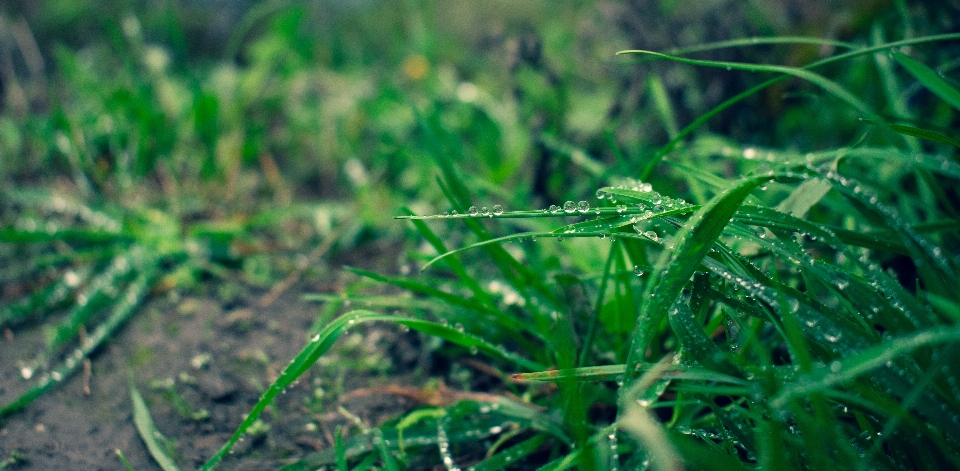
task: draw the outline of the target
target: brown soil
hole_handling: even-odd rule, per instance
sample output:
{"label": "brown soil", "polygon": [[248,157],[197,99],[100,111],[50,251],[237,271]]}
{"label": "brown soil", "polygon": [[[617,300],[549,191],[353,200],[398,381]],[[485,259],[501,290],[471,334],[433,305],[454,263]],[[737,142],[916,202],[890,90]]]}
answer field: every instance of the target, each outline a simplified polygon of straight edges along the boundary
{"label": "brown soil", "polygon": [[[307,342],[306,332],[322,313],[323,305],[302,300],[302,293],[339,293],[350,278],[339,269],[296,284],[267,309],[256,309],[256,302],[263,293],[247,293],[240,301],[225,302],[210,283],[190,294],[165,293],[152,298],[127,325],[92,358],[89,375],[78,374],[27,407],[0,422],[0,461],[12,461],[1,469],[124,470],[115,451],[119,450],[136,470],[160,469],[149,455],[133,424],[128,377],[133,375],[137,387],[146,400],[158,429],[170,440],[172,455],[181,469],[194,469],[208,459],[226,442],[269,384]],[[345,400],[338,399],[343,393],[370,388],[386,390],[415,383],[413,371],[429,370],[418,350],[416,334],[402,334],[389,326],[371,326],[345,337],[261,416],[265,431],[240,442],[218,468],[234,470],[276,469],[308,454],[332,446],[334,429],[342,424],[348,434],[352,424],[338,410],[340,405],[368,425],[375,425],[416,405],[416,398],[399,394],[352,394]],[[34,326],[0,341],[0,357],[5,368],[0,372],[0,402],[7,403],[28,386],[16,369],[17,360],[28,360],[43,348],[42,328]],[[183,402],[194,412],[207,411],[207,418],[189,417],[175,407],[175,402]]]}

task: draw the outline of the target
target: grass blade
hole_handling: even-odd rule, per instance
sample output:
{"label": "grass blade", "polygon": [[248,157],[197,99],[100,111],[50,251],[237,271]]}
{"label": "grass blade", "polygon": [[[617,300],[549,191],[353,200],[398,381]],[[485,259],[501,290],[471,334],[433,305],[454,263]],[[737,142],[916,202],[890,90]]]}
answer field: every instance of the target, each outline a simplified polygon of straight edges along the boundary
{"label": "grass blade", "polygon": [[380,321],[392,322],[426,334],[435,336],[467,348],[475,348],[486,355],[512,363],[524,369],[535,370],[543,369],[541,365],[503,350],[478,337],[459,331],[455,328],[421,320],[382,314],[370,311],[358,310],[346,314],[333,321],[319,333],[314,336],[311,340],[281,373],[277,380],[273,382],[224,446],[200,468],[204,470],[211,470],[219,463],[241,436],[254,422],[273,399],[311,367],[319,358],[331,348],[338,338],[350,328],[362,323]]}
{"label": "grass blade", "polygon": [[893,53],[893,58],[912,75],[925,87],[956,109],[960,111],[960,91],[951,85],[945,80],[939,76],[938,72],[918,61],[903,53],[898,51]]}
{"label": "grass blade", "polygon": [[895,338],[861,351],[842,362],[819,368],[805,377],[785,387],[771,402],[773,408],[784,408],[788,402],[797,397],[824,390],[841,383],[852,380],[866,373],[885,366],[887,362],[908,354],[921,347],[945,343],[960,341],[960,326],[927,329],[908,335]]}
{"label": "grass blade", "polygon": [[174,461],[167,453],[162,442],[167,440],[155,426],[147,405],[134,384],[133,378],[131,376],[130,385],[130,394],[133,411],[133,417],[135,425],[141,438],[147,447],[151,455],[159,466],[165,471],[180,471]]}
{"label": "grass blade", "polygon": [[138,276],[128,287],[124,295],[118,298],[108,318],[94,329],[88,337],[87,341],[69,355],[62,365],[40,378],[37,383],[10,403],[0,408],[0,418],[24,407],[78,370],[82,364],[83,359],[88,358],[90,354],[96,350],[132,315],[149,293],[149,289],[155,277],[155,267]]}
{"label": "grass blade", "polygon": [[[934,131],[912,126],[893,124],[887,124],[888,127],[899,133],[906,135],[943,143],[951,145],[960,149],[960,142],[944,134]],[[863,119],[862,121],[868,124],[874,124],[871,120]]]}
{"label": "grass blade", "polygon": [[716,197],[697,211],[683,227],[676,237],[677,241],[673,251],[664,251],[651,274],[644,293],[644,301],[631,344],[626,363],[625,382],[635,379],[637,366],[642,362],[654,334],[667,310],[674,302],[705,256],[744,200],[755,188],[772,179],[772,174],[747,178]]}

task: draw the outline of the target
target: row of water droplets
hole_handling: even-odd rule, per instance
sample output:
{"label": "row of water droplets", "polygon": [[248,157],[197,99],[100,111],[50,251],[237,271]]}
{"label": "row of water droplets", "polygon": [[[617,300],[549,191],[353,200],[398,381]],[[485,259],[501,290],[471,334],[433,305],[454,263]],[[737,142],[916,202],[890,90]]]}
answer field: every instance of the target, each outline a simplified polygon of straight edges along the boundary
{"label": "row of water droplets", "polygon": [[439,453],[442,461],[445,467],[448,471],[460,471],[460,467],[456,464],[450,451],[450,442],[448,438],[446,427],[449,423],[449,419],[446,415],[437,420],[437,444]]}
{"label": "row of water droplets", "polygon": [[[134,310],[148,293],[153,273],[141,274],[141,275],[131,283],[127,290],[127,295],[117,299],[107,319],[90,332],[84,342],[68,354],[61,365],[52,371],[40,375],[36,383],[31,389],[35,391],[45,389],[71,375],[82,364],[82,360],[88,357],[92,351],[99,347]],[[30,379],[35,373],[33,367],[23,367],[20,372],[23,379]]]}
{"label": "row of water droplets", "polygon": [[[135,269],[147,263],[144,251],[141,247],[135,246],[129,250],[115,256],[103,271],[90,279],[74,297],[74,306],[68,317],[77,320],[78,326],[93,313],[87,311],[101,303],[90,304],[93,300],[106,298],[114,301],[114,310],[123,309],[129,305],[131,310],[139,300],[139,294],[143,288],[135,285],[128,288],[123,296],[119,296],[122,283]],[[81,270],[80,274],[72,270],[67,270],[58,284],[53,287],[52,296],[66,298],[70,291],[80,286],[92,270],[88,267]],[[49,362],[46,356],[42,354],[28,363],[21,363],[20,368],[21,377],[29,379],[41,368]],[[58,329],[53,347],[58,347],[68,340],[68,330],[63,330],[62,335]],[[72,355],[65,360],[71,364],[68,369],[72,369],[74,360]]]}
{"label": "row of water droplets", "polygon": [[[41,211],[40,215],[44,220],[39,220],[34,218],[22,217],[14,224],[15,228],[31,232],[40,230],[52,234],[81,224],[86,228],[113,234],[121,233],[122,224],[116,219],[103,212],[56,195],[46,197],[24,196],[19,198],[15,195],[8,195],[22,205],[37,206]],[[55,215],[63,218],[60,222],[49,219]]]}

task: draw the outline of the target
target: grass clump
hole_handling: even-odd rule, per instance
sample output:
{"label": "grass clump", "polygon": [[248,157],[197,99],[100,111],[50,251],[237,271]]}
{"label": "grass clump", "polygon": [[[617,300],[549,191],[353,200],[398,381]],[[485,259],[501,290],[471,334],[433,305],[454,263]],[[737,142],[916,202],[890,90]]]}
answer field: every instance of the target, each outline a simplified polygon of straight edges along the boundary
{"label": "grass clump", "polygon": [[[451,211],[431,216],[407,216],[439,256],[423,258],[425,274],[400,277],[357,271],[360,275],[408,290],[419,300],[376,301],[403,310],[400,316],[361,310],[349,312],[323,328],[269,390],[232,439],[206,466],[212,468],[259,412],[352,325],[372,321],[390,322],[445,340],[454,355],[479,355],[508,371],[494,393],[453,396],[458,399],[416,411],[290,466],[289,470],[350,463],[395,469],[440,464],[448,468],[651,469],[942,469],[960,466],[960,371],[953,360],[959,340],[957,193],[950,189],[960,176],[953,136],[920,118],[908,125],[894,123],[848,87],[811,71],[820,64],[873,57],[879,71],[916,84],[951,106],[960,87],[896,48],[960,39],[956,34],[857,48],[803,68],[695,60],[676,55],[633,51],[629,53],[705,66],[781,74],[724,103],[716,112],[791,75],[815,85],[841,113],[851,109],[865,119],[863,134],[848,146],[804,152],[789,148],[754,148],[705,134],[684,142],[701,121],[693,123],[651,159],[644,173],[652,182],[623,178],[596,190],[597,204],[584,201],[520,211],[474,204],[470,188],[442,151],[434,154]],[[459,222],[475,240],[451,251],[431,227]],[[721,160],[734,163],[735,173],[712,172],[701,163]],[[666,172],[687,189],[682,199],[652,169]]]}

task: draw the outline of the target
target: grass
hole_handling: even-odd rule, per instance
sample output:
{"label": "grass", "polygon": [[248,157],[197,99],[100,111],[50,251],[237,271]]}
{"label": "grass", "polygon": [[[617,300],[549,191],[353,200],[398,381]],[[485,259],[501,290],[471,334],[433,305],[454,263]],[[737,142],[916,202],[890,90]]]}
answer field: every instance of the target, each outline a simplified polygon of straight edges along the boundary
{"label": "grass", "polygon": [[[678,469],[684,463],[705,469],[829,467],[838,462],[866,469],[911,467],[934,470],[958,466],[957,373],[949,360],[959,339],[956,258],[946,257],[942,244],[956,243],[956,220],[949,213],[956,197],[943,195],[926,208],[924,226],[898,214],[920,214],[919,197],[884,191],[883,181],[917,174],[952,180],[960,176],[956,161],[919,150],[906,139],[883,135],[904,147],[859,145],[798,156],[767,152],[761,165],[750,165],[758,151],[714,148],[707,151],[743,156],[742,168],[758,167],[736,180],[722,180],[679,165],[677,170],[711,188],[700,205],[669,197],[638,180],[598,189],[599,207],[569,202],[542,210],[510,211],[471,207],[465,183],[436,155],[445,174],[444,188],[457,215],[407,216],[441,255],[424,264],[426,270],[445,264],[450,280],[446,286],[366,274],[439,301],[436,311],[425,314],[444,323],[355,311],[331,323],[280,377],[245,423],[315,360],[349,324],[373,320],[392,322],[432,335],[528,373],[514,374],[514,381],[556,383],[558,391],[533,403],[546,409],[541,426],[514,416],[517,431],[506,446],[461,466],[495,470],[509,463],[538,464],[558,470],[574,464],[593,469],[638,468]],[[608,239],[607,262],[597,257],[590,281],[566,274],[543,278],[529,243],[516,253],[504,249],[503,244],[537,238]],[[529,231],[494,239],[481,223],[485,219],[555,219],[574,215],[586,220],[547,231]],[[461,404],[429,416],[443,433],[426,432],[448,469],[458,466],[450,449],[469,450],[443,430],[449,419],[466,423]],[[785,73],[810,80],[849,106],[872,117],[877,113],[836,83],[794,68],[738,64],[743,69]],[[513,299],[491,289],[451,255],[481,248]],[[458,220],[482,240],[450,252],[424,221]],[[875,261],[886,252],[909,255],[918,269],[913,286],[905,286]],[[941,97],[956,91],[956,87],[897,55],[893,56],[917,81]],[[405,448],[401,439],[372,443],[379,451],[361,446],[361,437],[341,457],[359,459],[367,452],[380,454],[383,465],[392,469],[390,446]],[[570,309],[569,291],[578,285],[593,296],[593,312]],[[603,405],[617,408],[616,421],[597,422],[588,411]],[[332,463],[330,455],[320,454],[291,467],[309,468]],[[667,165],[692,157],[685,148],[672,153]],[[877,46],[845,57],[888,50],[899,45]],[[486,436],[486,421],[472,429],[476,437]],[[379,434],[396,433],[397,425],[386,424]],[[730,64],[698,61],[697,65],[726,67]],[[956,35],[915,41],[957,40]],[[214,465],[232,443],[208,463]],[[930,231],[930,222],[945,223]],[[816,209],[817,219],[804,217]]]}
{"label": "grass", "polygon": [[[708,43],[667,52],[624,50],[619,59],[647,67],[659,60],[755,77],[746,90],[712,106],[681,129],[681,106],[657,76],[647,81],[666,139],[658,145],[622,143],[614,129],[585,140],[563,130],[567,112],[563,86],[519,95],[549,112],[539,125],[528,108],[506,109],[492,100],[447,100],[453,86],[431,83],[426,93],[383,81],[376,92],[357,90],[353,105],[330,111],[346,134],[330,143],[294,137],[269,142],[272,153],[256,155],[271,119],[291,124],[284,136],[300,136],[317,118],[289,98],[299,82],[329,79],[297,59],[295,8],[251,45],[251,65],[241,70],[217,70],[193,82],[162,68],[105,85],[89,83],[75,57],[61,59],[81,87],[98,93],[78,115],[50,118],[59,156],[77,191],[97,204],[16,188],[4,191],[4,212],[14,223],[0,233],[9,253],[25,260],[4,282],[37,272],[45,282],[25,287],[22,301],[0,311],[4,325],[23,326],[51,308],[67,312],[49,328],[48,350],[22,368],[24,379],[47,369],[33,387],[0,411],[3,416],[21,408],[69,375],[124,322],[153,290],[189,285],[205,273],[228,278],[251,258],[235,255],[238,244],[266,244],[288,222],[316,215],[316,209],[291,203],[298,162],[270,156],[326,150],[347,175],[319,174],[316,179],[349,183],[355,202],[325,215],[338,221],[362,214],[348,234],[380,231],[385,205],[416,232],[405,236],[423,243],[409,254],[419,273],[396,275],[353,269],[356,276],[410,293],[406,297],[363,292],[364,281],[345,298],[367,308],[320,315],[306,345],[266,390],[223,447],[200,468],[215,469],[244,435],[265,426],[260,415],[347,333],[368,322],[386,323],[436,339],[433,355],[484,363],[496,378],[477,391],[436,386],[422,389],[433,401],[374,428],[354,416],[359,435],[337,436],[334,448],[298,457],[283,469],[403,469],[442,466],[448,469],[939,469],[960,468],[960,369],[954,359],[960,340],[960,235],[956,122],[960,92],[947,51],[960,34],[914,34],[889,43],[880,20],[861,43],[786,36]],[[202,222],[182,207],[224,181],[228,202],[252,187],[270,199],[263,215],[244,213],[240,225],[223,216]],[[710,59],[711,51],[772,47],[839,49],[839,53],[799,66]],[[769,128],[752,131],[761,147],[708,131],[708,123],[733,112],[770,116]],[[177,469],[138,391],[131,387],[136,425],[161,468]],[[138,183],[168,171],[190,196],[122,205]],[[72,136],[95,125],[76,123],[109,115],[120,129],[83,145],[134,150],[104,165]],[[524,150],[545,149],[554,161],[542,192],[525,189]],[[771,90],[803,96],[775,115],[749,106]],[[368,131],[349,123],[369,116],[387,149],[370,149]],[[149,57],[139,36],[127,31],[133,61]],[[551,79],[549,71],[531,69],[518,87]],[[119,110],[102,109],[109,96],[128,94]],[[251,91],[272,80],[282,84],[264,98]],[[163,105],[164,86],[181,91],[178,103]],[[389,184],[379,193],[368,184],[372,173]],[[44,368],[58,353],[77,347],[56,366]],[[218,95],[226,82],[241,104]],[[399,159],[355,159],[353,155],[399,155]],[[316,294],[314,301],[338,302],[339,296]],[[161,110],[133,120],[129,115],[143,109]],[[596,142],[604,142],[606,158],[592,153]]]}

